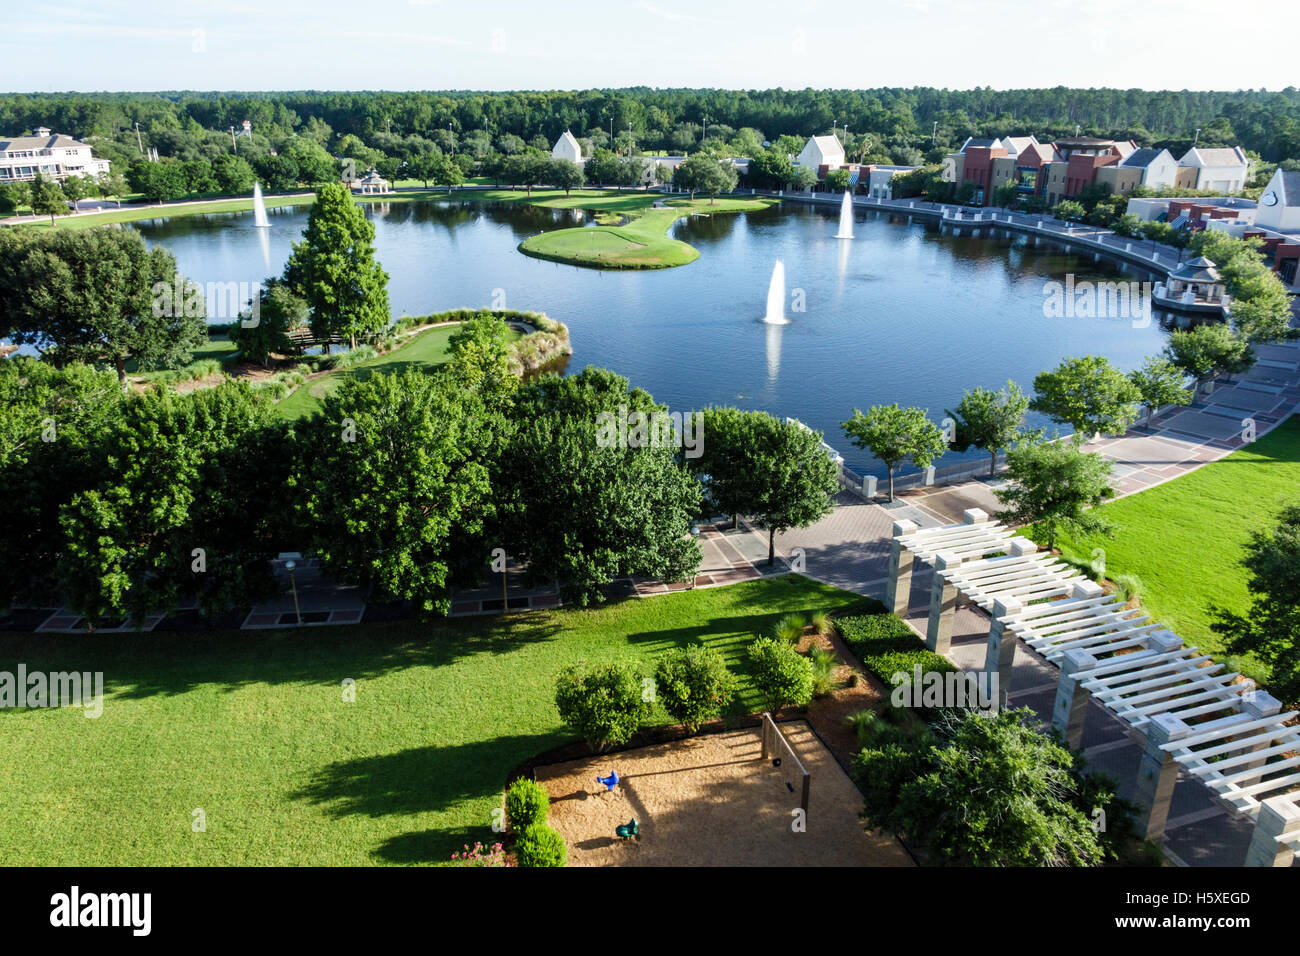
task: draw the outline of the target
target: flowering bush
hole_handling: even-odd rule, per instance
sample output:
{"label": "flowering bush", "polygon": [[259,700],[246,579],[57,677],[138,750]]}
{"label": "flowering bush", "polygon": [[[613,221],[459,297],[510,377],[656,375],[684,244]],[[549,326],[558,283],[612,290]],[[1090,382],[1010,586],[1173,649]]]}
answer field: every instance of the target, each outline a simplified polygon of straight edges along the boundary
{"label": "flowering bush", "polygon": [[481,842],[477,842],[471,847],[465,844],[462,852],[454,854],[451,858],[453,865],[463,866],[504,867],[509,865],[506,860],[502,844],[498,842],[486,848]]}

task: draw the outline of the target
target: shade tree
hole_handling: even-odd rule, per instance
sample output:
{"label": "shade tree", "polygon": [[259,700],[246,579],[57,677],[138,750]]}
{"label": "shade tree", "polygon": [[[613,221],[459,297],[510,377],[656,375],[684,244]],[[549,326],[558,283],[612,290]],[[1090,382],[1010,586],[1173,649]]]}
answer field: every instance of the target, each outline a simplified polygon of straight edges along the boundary
{"label": "shade tree", "polygon": [[894,477],[898,465],[909,458],[918,468],[925,469],[946,452],[948,443],[942,429],[929,420],[924,410],[913,407],[902,408],[896,404],[872,406],[866,413],[854,408],[853,417],[841,425],[846,435],[854,445],[870,452],[884,464],[888,471],[889,500],[894,501]]}

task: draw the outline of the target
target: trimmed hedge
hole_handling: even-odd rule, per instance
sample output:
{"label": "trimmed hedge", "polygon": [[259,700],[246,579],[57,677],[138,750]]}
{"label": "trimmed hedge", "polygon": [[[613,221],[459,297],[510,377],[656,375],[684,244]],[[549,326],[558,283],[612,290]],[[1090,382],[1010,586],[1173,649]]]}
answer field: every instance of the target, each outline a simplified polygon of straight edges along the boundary
{"label": "trimmed hedge", "polygon": [[549,796],[544,787],[534,781],[526,778],[520,778],[510,785],[506,793],[505,802],[507,818],[513,831],[520,832],[535,824],[545,824],[548,818]]}
{"label": "trimmed hedge", "polygon": [[516,839],[515,850],[517,861],[520,867],[564,867],[567,862],[567,847],[560,833],[546,824],[535,823],[522,831]]}
{"label": "trimmed hedge", "polygon": [[919,663],[923,673],[935,672],[948,673],[958,669],[944,657],[925,648],[917,634],[901,619],[889,612],[840,618],[835,621],[845,642],[857,656],[865,668],[887,685],[892,686],[891,677],[900,672],[911,675]]}

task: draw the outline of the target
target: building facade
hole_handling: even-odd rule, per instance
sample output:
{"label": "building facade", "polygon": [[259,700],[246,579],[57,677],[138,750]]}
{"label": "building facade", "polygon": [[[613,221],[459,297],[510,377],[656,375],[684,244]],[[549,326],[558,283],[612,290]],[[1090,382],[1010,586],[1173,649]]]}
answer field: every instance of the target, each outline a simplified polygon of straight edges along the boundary
{"label": "building facade", "polygon": [[91,147],[66,135],[53,133],[47,128],[38,126],[34,135],[0,139],[0,182],[33,180],[38,172],[48,178],[59,180],[75,175],[96,177],[109,171],[110,163],[106,160],[95,158]]}
{"label": "building facade", "polygon": [[1245,186],[1249,171],[1249,161],[1240,147],[1224,148],[1197,148],[1193,147],[1178,161],[1181,167],[1194,171],[1194,180],[1189,188],[1208,190],[1224,193],[1240,192]]}
{"label": "building facade", "polygon": [[553,159],[563,159],[576,164],[582,164],[584,160],[581,145],[568,129],[559,138],[553,146],[552,155]]}
{"label": "building facade", "polygon": [[810,137],[805,146],[794,161],[797,166],[811,170],[820,177],[824,174],[825,169],[834,169],[845,165],[846,158],[843,147],[838,138],[832,135]]}

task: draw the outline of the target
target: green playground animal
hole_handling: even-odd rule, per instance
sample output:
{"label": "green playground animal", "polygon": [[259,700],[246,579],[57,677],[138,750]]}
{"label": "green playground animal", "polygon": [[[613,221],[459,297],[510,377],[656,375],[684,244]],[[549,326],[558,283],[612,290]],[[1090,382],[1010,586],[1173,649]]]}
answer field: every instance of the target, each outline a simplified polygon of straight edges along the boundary
{"label": "green playground animal", "polygon": [[626,824],[616,826],[616,835],[623,840],[639,838],[639,826],[637,821],[633,818]]}

